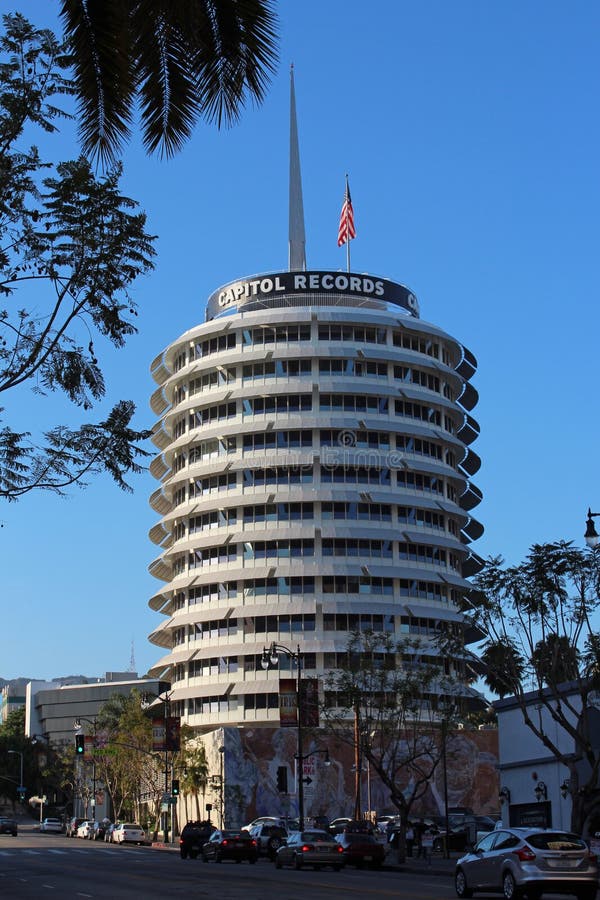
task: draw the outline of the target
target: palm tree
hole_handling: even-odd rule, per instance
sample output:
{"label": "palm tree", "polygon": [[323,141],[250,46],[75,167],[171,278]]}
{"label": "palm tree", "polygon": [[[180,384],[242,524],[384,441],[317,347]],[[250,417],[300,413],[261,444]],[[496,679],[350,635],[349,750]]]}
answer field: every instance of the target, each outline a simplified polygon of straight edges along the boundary
{"label": "palm tree", "polygon": [[135,106],[139,103],[144,146],[150,155],[159,148],[161,155],[171,156],[182,147],[200,117],[219,126],[237,121],[248,97],[260,104],[277,62],[277,22],[273,0],[61,0],[61,19],[71,55],[84,153],[112,162],[129,136]]}

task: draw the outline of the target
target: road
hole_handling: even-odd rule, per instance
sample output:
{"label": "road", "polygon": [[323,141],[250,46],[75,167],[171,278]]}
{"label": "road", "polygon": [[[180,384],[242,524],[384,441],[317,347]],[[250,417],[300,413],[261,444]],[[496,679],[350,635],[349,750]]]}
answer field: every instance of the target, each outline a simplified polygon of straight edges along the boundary
{"label": "road", "polygon": [[121,900],[142,897],[146,900],[167,900],[192,896],[197,900],[262,900],[271,896],[292,900],[331,900],[332,896],[343,893],[345,900],[400,898],[407,900],[443,900],[456,897],[451,876],[389,870],[374,872],[348,868],[338,873],[328,870],[276,870],[273,864],[262,859],[254,866],[224,862],[220,865],[206,864],[199,860],[181,860],[178,851],[147,847],[111,845],[66,838],[61,835],[45,835],[28,827],[22,828],[18,837],[0,836],[0,897],[9,900],[69,900],[76,898],[95,900]]}
{"label": "road", "polygon": [[330,900],[335,893],[343,892],[347,900],[366,898],[398,898],[399,894],[411,900],[441,900],[455,896],[451,877],[425,877],[392,871],[374,872],[346,869],[338,873],[328,870],[276,870],[273,864],[262,859],[254,866],[224,862],[220,865],[206,864],[199,860],[181,860],[177,851],[131,846],[119,846],[66,838],[61,835],[44,835],[32,829],[21,829],[19,837],[0,836],[0,897],[10,900],[70,900],[74,898],[118,900],[142,897],[146,900],[189,897],[225,900],[258,900],[274,895],[290,900]]}

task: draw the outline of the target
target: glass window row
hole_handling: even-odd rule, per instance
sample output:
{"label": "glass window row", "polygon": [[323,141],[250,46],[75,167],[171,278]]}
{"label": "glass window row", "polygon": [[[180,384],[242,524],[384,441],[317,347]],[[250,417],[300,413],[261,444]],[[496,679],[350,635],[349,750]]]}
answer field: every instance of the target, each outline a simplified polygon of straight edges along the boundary
{"label": "glass window row", "polygon": [[394,598],[396,581],[397,596],[418,598],[459,605],[462,594],[458,589],[430,582],[363,575],[323,575],[319,576],[292,576],[225,581],[190,587],[175,594],[173,600],[174,610],[185,608],[187,597],[189,606],[212,602],[241,602],[247,599],[269,597],[312,596],[320,590],[323,594],[346,596],[359,595]]}
{"label": "glass window row", "polygon": [[[393,470],[371,466],[349,466],[334,465],[320,468],[320,484],[343,484],[396,486],[401,489],[443,496],[455,502],[457,496],[455,487],[446,479],[431,475],[403,470]],[[314,468],[311,464],[304,466],[278,466],[243,470],[239,475],[239,486],[248,489],[267,486],[280,487],[307,484],[312,484],[314,480]],[[192,480],[189,484],[178,487],[173,494],[173,506],[176,507],[185,503],[189,499],[212,493],[238,489],[238,474],[234,471]]]}
{"label": "glass window row", "polygon": [[438,359],[448,366],[452,365],[453,354],[445,343],[433,339],[427,335],[401,329],[383,327],[332,323],[315,324],[313,332],[309,323],[291,324],[257,326],[249,329],[243,329],[238,333],[231,331],[196,341],[190,351],[181,350],[174,359],[173,370],[178,372],[189,362],[212,354],[234,349],[238,346],[262,346],[275,343],[288,343],[309,342],[313,339],[325,342],[342,342],[354,345],[362,343],[384,346],[390,345]]}

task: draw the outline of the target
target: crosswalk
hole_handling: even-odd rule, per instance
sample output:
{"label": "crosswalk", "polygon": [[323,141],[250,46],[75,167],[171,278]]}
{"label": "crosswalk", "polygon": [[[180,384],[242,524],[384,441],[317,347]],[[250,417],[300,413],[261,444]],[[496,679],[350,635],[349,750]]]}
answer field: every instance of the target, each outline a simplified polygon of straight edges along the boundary
{"label": "crosswalk", "polygon": [[[94,849],[90,848],[70,848],[66,849],[54,848],[43,848],[39,849],[14,847],[9,849],[0,848],[0,859],[10,857],[26,855],[27,856],[42,856],[46,855],[67,856],[93,856],[97,857],[98,852],[111,852],[114,858],[118,858],[121,854],[115,853],[107,847],[105,851],[99,848]],[[134,859],[148,859],[149,854],[143,853],[142,848],[128,848],[126,855],[128,861],[133,856]]]}

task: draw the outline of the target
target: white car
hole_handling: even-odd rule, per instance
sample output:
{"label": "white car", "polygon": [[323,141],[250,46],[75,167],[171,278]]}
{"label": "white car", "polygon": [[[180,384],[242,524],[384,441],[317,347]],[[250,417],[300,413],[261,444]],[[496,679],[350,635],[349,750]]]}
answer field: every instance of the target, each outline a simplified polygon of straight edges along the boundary
{"label": "white car", "polygon": [[40,826],[40,831],[44,833],[63,833],[63,825],[61,821],[57,818],[45,818],[42,822]]}
{"label": "white car", "polygon": [[93,825],[93,821],[86,820],[78,826],[76,834],[77,838],[89,839],[92,833]]}
{"label": "white car", "polygon": [[134,824],[120,823],[114,827],[111,840],[114,843],[124,843],[128,842],[135,843],[145,843],[145,833],[141,826]]}

